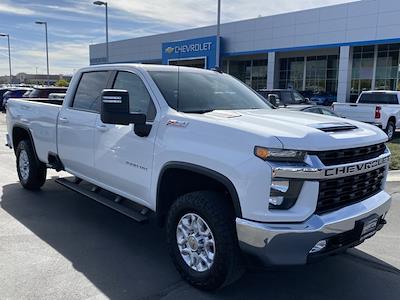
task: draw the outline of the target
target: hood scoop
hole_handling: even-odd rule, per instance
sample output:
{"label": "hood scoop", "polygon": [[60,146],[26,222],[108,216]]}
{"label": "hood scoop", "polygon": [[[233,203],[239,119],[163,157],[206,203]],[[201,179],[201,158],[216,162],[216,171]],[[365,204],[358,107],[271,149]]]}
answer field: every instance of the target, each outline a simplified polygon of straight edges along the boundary
{"label": "hood scoop", "polygon": [[333,122],[331,123],[325,123],[311,124],[310,126],[316,129],[326,132],[334,132],[347,131],[351,130],[358,129],[358,127],[352,124],[344,122]]}
{"label": "hood scoop", "polygon": [[214,111],[207,113],[207,115],[215,117],[224,118],[233,118],[239,117],[243,116],[239,113],[234,111],[218,110],[214,110]]}

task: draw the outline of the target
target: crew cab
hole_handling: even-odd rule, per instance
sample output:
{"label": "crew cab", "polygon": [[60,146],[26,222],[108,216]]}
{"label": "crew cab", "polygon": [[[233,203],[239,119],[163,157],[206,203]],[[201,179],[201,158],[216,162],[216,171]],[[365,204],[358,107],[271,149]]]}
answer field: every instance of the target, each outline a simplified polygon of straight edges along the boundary
{"label": "crew cab", "polygon": [[352,119],[376,125],[382,129],[387,133],[389,140],[393,139],[396,129],[400,127],[400,92],[394,91],[366,91],[361,93],[356,103],[334,103],[333,106],[334,111],[343,116]]}
{"label": "crew cab", "polygon": [[126,64],[110,64],[82,68],[74,76],[62,105],[10,99],[7,112],[7,143],[15,152],[19,179],[22,186],[30,190],[39,189],[45,182],[47,168],[68,171],[74,178],[59,178],[57,182],[70,189],[108,206],[139,222],[154,218],[166,229],[167,244],[171,258],[183,278],[198,288],[212,290],[231,283],[242,274],[246,257],[252,256],[269,265],[295,265],[304,264],[359,244],[382,228],[391,203],[390,195],[384,190],[390,153],[385,144],[387,137],[379,128],[364,123],[327,116],[273,108],[259,95],[237,79],[221,72],[186,67]]}

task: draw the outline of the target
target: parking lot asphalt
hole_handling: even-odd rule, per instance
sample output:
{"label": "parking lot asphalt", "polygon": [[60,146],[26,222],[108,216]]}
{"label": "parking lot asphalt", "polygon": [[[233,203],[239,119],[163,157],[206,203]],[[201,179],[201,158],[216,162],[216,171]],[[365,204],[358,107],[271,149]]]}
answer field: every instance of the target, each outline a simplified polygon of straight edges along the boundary
{"label": "parking lot asphalt", "polygon": [[[278,268],[265,268],[252,266],[238,282],[214,293],[208,293],[197,290],[186,284],[175,270],[166,251],[165,233],[152,222],[141,225],[95,202],[57,185],[53,178],[60,175],[49,171],[48,180],[41,192],[30,192],[23,189],[17,181],[13,151],[0,146],[0,299],[189,299],[398,299],[400,292],[400,182],[390,182],[386,188],[393,196],[392,208],[387,218],[388,224],[376,236],[344,254],[330,257],[320,262],[305,266]],[[0,113],[0,141],[3,145],[6,131],[4,115]]]}

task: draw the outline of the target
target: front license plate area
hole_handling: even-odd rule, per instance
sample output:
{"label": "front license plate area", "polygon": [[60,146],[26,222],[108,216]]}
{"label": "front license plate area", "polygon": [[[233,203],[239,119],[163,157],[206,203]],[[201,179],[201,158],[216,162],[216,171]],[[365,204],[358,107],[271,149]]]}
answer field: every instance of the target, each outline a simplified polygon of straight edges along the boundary
{"label": "front license plate area", "polygon": [[362,241],[369,237],[370,237],[376,233],[378,224],[379,222],[379,216],[375,215],[373,215],[369,217],[361,220],[359,221],[358,222],[361,229],[360,237],[360,241]]}

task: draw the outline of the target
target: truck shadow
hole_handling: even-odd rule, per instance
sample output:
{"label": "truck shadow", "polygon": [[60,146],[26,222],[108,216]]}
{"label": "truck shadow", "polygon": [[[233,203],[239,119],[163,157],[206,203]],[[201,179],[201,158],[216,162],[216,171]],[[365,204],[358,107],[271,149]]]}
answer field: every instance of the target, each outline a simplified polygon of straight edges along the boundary
{"label": "truck shadow", "polygon": [[[214,293],[207,293],[194,289],[183,282],[171,263],[167,253],[163,229],[158,228],[152,220],[149,224],[141,225],[93,201],[60,187],[52,180],[48,180],[42,191],[33,193],[23,190],[18,183],[4,186],[1,198],[1,208],[22,224],[35,235],[72,263],[74,269],[80,272],[107,297],[113,299],[181,299],[189,297],[193,299],[350,299],[391,299],[400,294],[400,271],[394,267],[363,252],[356,249],[350,250],[345,254],[328,258],[322,262],[300,267],[266,269],[253,267],[236,283]],[[72,282],[61,282],[65,290],[75,289]],[[18,269],[37,262],[28,260],[15,266]],[[46,268],[57,276],[57,267],[44,265],[40,268]]]}

